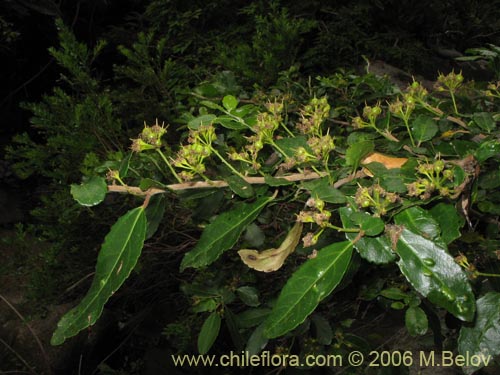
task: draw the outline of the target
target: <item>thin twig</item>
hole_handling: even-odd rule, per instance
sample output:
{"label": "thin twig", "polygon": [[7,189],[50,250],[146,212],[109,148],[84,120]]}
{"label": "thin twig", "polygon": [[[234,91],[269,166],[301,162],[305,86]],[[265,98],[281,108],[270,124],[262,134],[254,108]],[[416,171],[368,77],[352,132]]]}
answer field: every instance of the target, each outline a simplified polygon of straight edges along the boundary
{"label": "thin twig", "polygon": [[0,294],[0,299],[2,299],[8,306],[20,319],[26,326],[34,338],[38,345],[43,356],[46,368],[48,370],[48,374],[52,373],[51,372],[51,367],[49,359],[47,354],[38,336],[20,313],[4,296]]}
{"label": "thin twig", "polygon": [[91,272],[67,288],[65,289],[65,293],[67,293],[69,292],[78,286],[83,282],[94,275],[95,273],[96,272]]}
{"label": "thin twig", "polygon": [[[37,374],[34,368],[28,364],[26,360],[13,348],[6,342],[2,339],[0,337],[0,342],[17,357],[23,364],[25,366],[29,369],[30,373],[37,375]],[[12,371],[12,373],[21,373],[16,371],[17,372]],[[3,374],[9,373],[7,372],[0,372]]]}

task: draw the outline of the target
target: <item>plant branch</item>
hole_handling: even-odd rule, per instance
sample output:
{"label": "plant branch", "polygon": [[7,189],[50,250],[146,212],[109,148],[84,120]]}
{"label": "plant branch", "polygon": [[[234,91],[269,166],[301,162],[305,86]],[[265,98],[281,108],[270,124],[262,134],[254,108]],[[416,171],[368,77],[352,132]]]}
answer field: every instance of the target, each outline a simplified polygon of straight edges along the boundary
{"label": "plant branch", "polygon": [[[142,190],[138,187],[130,186],[112,185],[108,185],[108,192],[121,193],[127,193],[139,196],[152,196],[158,194],[166,193],[168,191],[180,191],[192,189],[217,188],[228,187],[228,182],[221,180],[213,180],[209,181],[197,181],[166,185],[165,189],[157,188],[150,188],[146,190]],[[291,182],[310,180],[328,176],[325,174],[319,174],[315,172],[308,173],[298,173],[285,176],[280,176],[278,177]],[[359,171],[339,180],[333,184],[333,187],[338,188],[343,185],[352,181],[353,179],[366,177],[366,175],[363,171]],[[244,177],[245,181],[250,184],[265,184],[266,182],[264,177]]]}

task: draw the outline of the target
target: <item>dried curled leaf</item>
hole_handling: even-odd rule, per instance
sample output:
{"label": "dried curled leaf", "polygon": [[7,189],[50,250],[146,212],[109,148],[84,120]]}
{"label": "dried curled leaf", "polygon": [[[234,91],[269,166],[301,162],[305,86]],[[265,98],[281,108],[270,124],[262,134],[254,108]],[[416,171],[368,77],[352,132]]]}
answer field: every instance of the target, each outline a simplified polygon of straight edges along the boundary
{"label": "dried curled leaf", "polygon": [[275,271],[282,267],[283,264],[286,259],[295,249],[300,239],[303,226],[302,222],[296,222],[293,228],[289,232],[287,236],[279,247],[280,248],[273,248],[265,250],[261,252],[250,249],[240,249],[238,252],[243,262],[249,267],[258,271],[267,272]]}
{"label": "dried curled leaf", "polygon": [[[365,157],[361,162],[362,165],[366,165],[375,162],[383,164],[387,169],[401,168],[408,160],[407,158],[402,158],[389,156],[379,153],[375,152]],[[373,177],[373,174],[365,168],[363,170],[367,176]]]}

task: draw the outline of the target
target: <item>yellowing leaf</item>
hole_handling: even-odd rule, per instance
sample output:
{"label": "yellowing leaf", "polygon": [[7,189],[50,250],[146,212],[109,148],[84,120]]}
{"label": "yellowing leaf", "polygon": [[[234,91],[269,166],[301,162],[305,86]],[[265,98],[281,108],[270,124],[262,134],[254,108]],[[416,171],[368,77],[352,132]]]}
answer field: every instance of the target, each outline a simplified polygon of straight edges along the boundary
{"label": "yellowing leaf", "polygon": [[[362,160],[360,164],[366,165],[375,162],[383,164],[385,168],[390,169],[401,168],[408,160],[407,158],[403,158],[388,156],[380,153],[374,152]],[[363,170],[368,176],[373,177],[373,174],[365,168]]]}
{"label": "yellowing leaf", "polygon": [[267,272],[275,271],[282,267],[283,264],[286,259],[295,249],[300,239],[303,226],[302,222],[296,222],[296,223],[282,243],[279,248],[272,248],[260,252],[256,250],[244,249],[239,250],[238,253],[245,264],[249,267],[258,271]]}

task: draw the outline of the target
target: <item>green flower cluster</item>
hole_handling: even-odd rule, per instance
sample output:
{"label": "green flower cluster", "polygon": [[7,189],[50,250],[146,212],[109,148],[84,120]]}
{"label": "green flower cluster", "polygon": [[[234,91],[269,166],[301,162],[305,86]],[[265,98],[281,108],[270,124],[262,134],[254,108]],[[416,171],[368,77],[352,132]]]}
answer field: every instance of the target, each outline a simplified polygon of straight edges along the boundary
{"label": "green flower cluster", "polygon": [[420,163],[416,169],[420,177],[414,182],[406,185],[407,187],[409,196],[418,196],[420,199],[425,200],[429,199],[436,190],[443,197],[450,197],[454,196],[455,192],[453,188],[454,173],[444,161],[439,159],[432,163]]}
{"label": "green flower cluster", "polygon": [[211,155],[213,150],[212,143],[216,137],[214,127],[211,125],[202,125],[196,130],[190,130],[188,140],[188,144],[181,147],[177,153],[175,159],[172,159],[172,164],[177,167],[185,170],[178,174],[185,181],[192,180],[196,174],[197,174],[208,180],[208,179],[204,174],[206,170],[205,163],[204,164],[205,159]]}
{"label": "green flower cluster", "polygon": [[163,123],[161,127],[158,123],[158,120],[156,120],[156,124],[152,126],[147,126],[145,122],[143,130],[137,139],[132,139],[132,145],[131,150],[138,153],[147,150],[156,149],[161,148],[162,144],[161,138],[165,134],[167,129],[164,127]]}
{"label": "green flower cluster", "polygon": [[379,217],[385,215],[388,211],[391,208],[398,202],[400,201],[400,197],[396,193],[388,192],[378,184],[374,184],[369,187],[365,187],[359,186],[356,192],[355,197],[355,201],[357,205],[361,208],[370,208],[374,212],[374,216]]}
{"label": "green flower cluster", "polygon": [[245,137],[249,143],[246,145],[244,150],[240,152],[234,150],[228,155],[231,160],[240,161],[249,164],[254,171],[258,171],[261,167],[261,165],[258,161],[258,154],[263,148],[265,144],[267,144],[275,146],[274,139],[274,134],[282,122],[282,112],[284,107],[282,102],[273,102],[266,105],[268,112],[262,112],[257,115],[256,122],[254,126],[250,129],[255,133],[251,136]]}
{"label": "green flower cluster", "polygon": [[320,231],[316,233],[308,232],[303,238],[304,247],[312,246],[316,244],[320,236],[323,232],[326,227],[331,227],[329,221],[331,217],[331,212],[325,209],[325,202],[318,198],[310,197],[306,203],[306,206],[310,208],[309,210],[301,210],[297,216],[297,221],[304,223],[314,223],[320,227]]}

